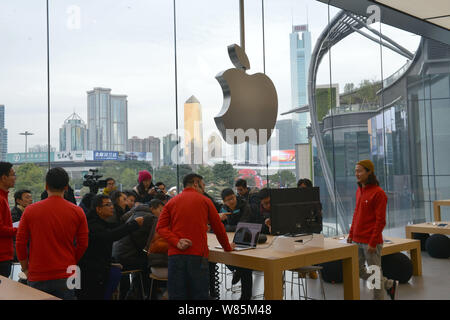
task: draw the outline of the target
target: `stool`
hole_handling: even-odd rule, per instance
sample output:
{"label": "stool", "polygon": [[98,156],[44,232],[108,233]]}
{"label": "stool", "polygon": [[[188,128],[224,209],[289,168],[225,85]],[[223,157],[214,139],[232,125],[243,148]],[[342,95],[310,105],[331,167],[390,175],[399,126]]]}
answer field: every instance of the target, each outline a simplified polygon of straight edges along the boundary
{"label": "stool", "polygon": [[152,296],[152,294],[153,284],[154,280],[161,281],[166,281],[167,283],[168,279],[166,278],[160,278],[156,276],[152,273],[151,273],[149,277],[150,277],[151,281],[150,288],[150,293],[148,297],[148,300],[150,300]]}
{"label": "stool", "polygon": [[[143,282],[143,271],[139,269],[134,269],[136,270],[130,270],[124,271],[121,273],[123,277],[125,275],[131,276],[129,275],[137,274],[139,275],[141,291],[141,295],[143,300],[145,299],[145,292]],[[118,292],[118,296],[120,296],[120,283],[119,281]]]}
{"label": "stool", "polygon": [[[315,300],[313,299],[308,297],[307,290],[307,282],[306,275],[311,272],[318,272],[321,288],[323,298],[325,301],[325,294],[323,282],[322,271],[323,267],[321,266],[307,266],[296,269],[290,271],[292,271],[291,288],[291,294],[292,296],[293,278],[294,273],[298,273],[298,281],[299,299],[303,298],[306,300],[310,299],[311,300]],[[300,293],[300,286],[304,287],[303,288],[303,297]],[[305,278],[301,278],[299,274],[305,274]]]}

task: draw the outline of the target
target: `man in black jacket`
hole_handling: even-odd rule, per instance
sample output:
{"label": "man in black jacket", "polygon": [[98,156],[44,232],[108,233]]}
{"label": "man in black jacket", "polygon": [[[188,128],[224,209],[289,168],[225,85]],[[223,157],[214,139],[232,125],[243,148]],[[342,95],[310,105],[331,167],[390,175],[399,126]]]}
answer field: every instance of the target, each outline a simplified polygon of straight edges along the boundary
{"label": "man in black jacket", "polygon": [[23,190],[19,190],[14,193],[15,206],[11,209],[11,214],[13,223],[20,221],[23,212],[27,206],[33,203],[32,195],[30,190],[22,189]]}
{"label": "man in black jacket", "polygon": [[123,225],[115,227],[105,221],[114,214],[112,202],[108,196],[100,194],[95,196],[92,201],[92,207],[88,214],[89,242],[88,248],[78,264],[81,270],[81,289],[77,291],[78,299],[87,300],[101,300],[110,298],[110,295],[106,293],[106,288],[111,280],[110,275],[112,259],[112,250],[113,242],[119,240],[142,226],[144,221],[144,217],[138,217],[131,221]]}

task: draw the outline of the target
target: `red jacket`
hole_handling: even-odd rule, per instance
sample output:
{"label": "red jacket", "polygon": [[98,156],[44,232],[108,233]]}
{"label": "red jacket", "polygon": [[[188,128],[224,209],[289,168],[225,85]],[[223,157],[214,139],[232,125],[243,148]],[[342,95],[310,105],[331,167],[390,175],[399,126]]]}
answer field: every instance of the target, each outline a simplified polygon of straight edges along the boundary
{"label": "red jacket", "polygon": [[11,213],[8,201],[8,191],[0,190],[0,262],[12,260],[14,256],[13,238],[16,234],[18,228],[13,228],[12,224],[12,220]]}
{"label": "red jacket", "polygon": [[368,185],[364,187],[359,187],[356,193],[356,205],[353,217],[352,225],[349,234],[349,238],[356,242],[369,244],[372,247],[376,247],[377,244],[383,244],[382,232],[386,223],[386,213],[387,197],[384,191],[379,186],[373,185]]}
{"label": "red jacket", "polygon": [[[27,206],[20,221],[19,228],[16,239],[16,249],[18,260],[24,260],[28,258],[29,263],[28,270],[28,281],[43,281],[68,278],[72,274],[67,272],[67,268],[72,265],[76,265],[84,253],[88,246],[88,228],[85,214],[81,208],[58,196],[51,196],[49,198]],[[29,254],[27,248],[28,241],[30,243]]]}
{"label": "red jacket", "polygon": [[[156,231],[169,242],[168,256],[181,254],[186,255],[194,255],[208,257],[209,253],[207,239],[208,222],[210,224],[219,242],[226,251],[231,251],[232,249],[229,243],[225,228],[219,217],[218,213],[211,200],[199,193],[194,188],[185,188],[182,193],[171,199],[164,207],[157,224]],[[192,241],[192,246],[186,250],[182,251],[177,248],[177,243],[182,237]]]}

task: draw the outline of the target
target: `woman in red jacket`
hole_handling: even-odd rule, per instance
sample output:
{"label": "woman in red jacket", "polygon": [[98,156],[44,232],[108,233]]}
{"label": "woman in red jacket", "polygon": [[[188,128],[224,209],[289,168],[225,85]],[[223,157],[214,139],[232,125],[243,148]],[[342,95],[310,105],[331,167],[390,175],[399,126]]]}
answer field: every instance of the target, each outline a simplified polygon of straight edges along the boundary
{"label": "woman in red jacket", "polygon": [[[347,242],[358,244],[359,264],[360,279],[367,280],[373,275],[379,275],[380,279],[375,279],[373,290],[373,298],[381,301],[384,297],[383,288],[393,301],[396,297],[397,293],[398,281],[391,280],[383,277],[381,266],[381,252],[383,244],[382,232],[386,223],[385,219],[386,215],[387,196],[380,186],[378,181],[374,173],[374,164],[369,160],[363,160],[358,162],[355,168],[355,174],[358,185],[358,189],[356,193],[356,204],[351,227]],[[366,261],[371,270],[369,273],[365,266]],[[369,279],[369,284],[373,281]],[[374,274],[372,270],[375,270]]]}

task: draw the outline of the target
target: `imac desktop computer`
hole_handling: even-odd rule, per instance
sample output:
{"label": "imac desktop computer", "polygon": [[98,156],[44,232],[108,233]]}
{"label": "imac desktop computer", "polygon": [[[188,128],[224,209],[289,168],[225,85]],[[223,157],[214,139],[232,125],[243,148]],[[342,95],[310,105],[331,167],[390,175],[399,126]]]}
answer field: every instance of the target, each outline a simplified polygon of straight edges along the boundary
{"label": "imac desktop computer", "polygon": [[310,188],[296,188],[274,189],[270,189],[271,215],[271,233],[274,235],[297,236],[306,234],[321,233],[322,229],[322,207],[320,201],[320,194],[318,186]]}

